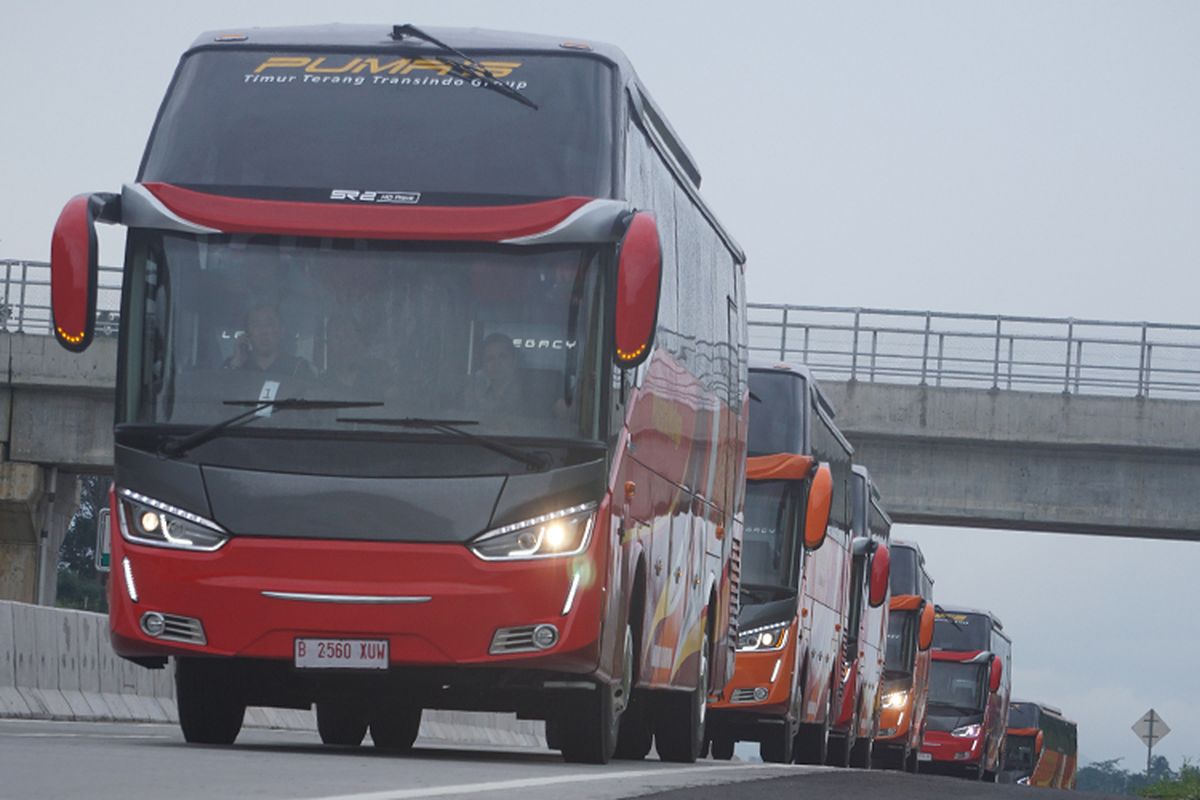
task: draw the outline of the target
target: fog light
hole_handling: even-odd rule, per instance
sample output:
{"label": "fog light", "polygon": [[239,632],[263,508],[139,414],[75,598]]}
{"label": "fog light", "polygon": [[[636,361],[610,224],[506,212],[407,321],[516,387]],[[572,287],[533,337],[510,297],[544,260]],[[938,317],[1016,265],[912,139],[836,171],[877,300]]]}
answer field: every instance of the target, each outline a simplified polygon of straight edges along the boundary
{"label": "fog light", "polygon": [[556,627],[550,624],[537,625],[533,632],[533,642],[535,646],[541,649],[548,649],[558,642],[559,633]]}
{"label": "fog light", "polygon": [[966,752],[956,752],[953,757],[957,760],[964,760],[969,758],[970,754]]}
{"label": "fog light", "polygon": [[165,627],[165,620],[162,614],[155,612],[148,612],[142,616],[140,623],[142,629],[147,635],[157,638],[163,634]]}
{"label": "fog light", "polygon": [[760,702],[766,700],[768,696],[769,692],[767,688],[763,687],[758,687],[754,689],[753,695],[755,700]]}

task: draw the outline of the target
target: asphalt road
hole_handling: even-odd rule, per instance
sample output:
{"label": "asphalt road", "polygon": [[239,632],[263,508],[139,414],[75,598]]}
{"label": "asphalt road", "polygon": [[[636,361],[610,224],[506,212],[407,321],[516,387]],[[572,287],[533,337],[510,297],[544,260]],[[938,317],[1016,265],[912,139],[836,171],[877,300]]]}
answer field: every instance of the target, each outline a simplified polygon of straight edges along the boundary
{"label": "asphalt road", "polygon": [[322,747],[315,733],[246,729],[233,747],[186,746],[176,726],[0,720],[0,799],[87,798],[91,800],[257,798],[264,800],[406,800],[410,798],[518,798],[528,800],[621,798],[648,795],[667,798],[794,798],[799,794],[834,800],[839,797],[924,798],[1028,796],[1027,791],[1012,787],[979,786],[952,779],[807,767],[704,761],[691,766],[653,762],[616,762],[604,767],[564,764],[556,753],[526,749],[467,749],[419,745],[409,756],[376,754],[370,747],[342,749]]}

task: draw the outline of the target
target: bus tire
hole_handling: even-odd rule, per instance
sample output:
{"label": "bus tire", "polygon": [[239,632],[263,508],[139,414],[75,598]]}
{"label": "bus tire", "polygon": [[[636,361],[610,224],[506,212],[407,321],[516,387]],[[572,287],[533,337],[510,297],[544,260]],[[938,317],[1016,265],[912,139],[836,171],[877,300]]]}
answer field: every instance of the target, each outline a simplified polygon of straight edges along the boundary
{"label": "bus tire", "polygon": [[848,768],[850,764],[852,744],[849,739],[849,732],[845,735],[830,735],[827,751],[827,765],[842,768]]}
{"label": "bus tire", "polygon": [[647,698],[639,693],[635,693],[621,718],[614,757],[623,760],[643,760],[649,753],[653,745],[653,734],[650,718],[647,712]]}
{"label": "bus tire", "polygon": [[711,752],[713,760],[723,760],[727,761],[732,759],[735,749],[735,740],[729,736],[719,736],[711,739]]}
{"label": "bus tire", "polygon": [[830,721],[832,706],[832,692],[830,692],[822,722],[815,724],[810,723],[801,725],[796,735],[795,764],[825,765],[828,756],[830,735]]}
{"label": "bus tire", "polygon": [[186,742],[195,744],[228,745],[235,741],[242,727],[246,704],[242,699],[230,691],[230,687],[238,685],[229,676],[228,665],[219,660],[196,658],[177,658],[175,665],[176,701],[180,726]]}
{"label": "bus tire", "polygon": [[795,736],[792,730],[791,720],[784,720],[785,724],[777,730],[772,731],[760,741],[760,756],[765,763],[792,763],[795,751]]}
{"label": "bus tire", "polygon": [[376,749],[392,753],[406,753],[411,751],[419,732],[422,710],[420,706],[405,704],[388,704],[370,720],[369,727],[372,740]]}
{"label": "bus tire", "polygon": [[565,705],[565,711],[555,722],[564,760],[573,763],[607,764],[616,752],[624,713],[631,700],[635,668],[635,650],[632,624],[627,619],[622,647],[622,673],[620,682],[614,685],[600,684],[595,690],[575,697]]}
{"label": "bus tire", "polygon": [[323,744],[338,746],[356,747],[361,745],[367,730],[369,721],[365,713],[350,703],[342,701],[325,701],[316,703],[316,718],[318,731]]}
{"label": "bus tire", "polygon": [[697,684],[693,690],[686,692],[665,692],[659,697],[654,717],[654,732],[656,748],[661,760],[678,763],[694,763],[699,756],[705,739],[705,724],[709,678],[710,642],[707,619],[704,620],[699,654],[699,664]]}
{"label": "bus tire", "polygon": [[850,754],[850,766],[855,768],[869,770],[873,768],[874,752],[874,740],[870,737],[861,737],[855,741]]}

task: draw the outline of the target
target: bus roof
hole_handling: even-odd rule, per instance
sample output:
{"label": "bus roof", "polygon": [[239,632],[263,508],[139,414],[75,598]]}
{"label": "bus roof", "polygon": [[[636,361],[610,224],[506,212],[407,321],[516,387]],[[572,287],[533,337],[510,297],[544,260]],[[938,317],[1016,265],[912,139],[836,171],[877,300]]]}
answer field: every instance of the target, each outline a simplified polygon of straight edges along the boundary
{"label": "bus roof", "polygon": [[988,617],[998,630],[1003,630],[1003,624],[995,614],[989,610],[969,608],[960,606],[940,606],[939,613],[950,614],[974,614]]}

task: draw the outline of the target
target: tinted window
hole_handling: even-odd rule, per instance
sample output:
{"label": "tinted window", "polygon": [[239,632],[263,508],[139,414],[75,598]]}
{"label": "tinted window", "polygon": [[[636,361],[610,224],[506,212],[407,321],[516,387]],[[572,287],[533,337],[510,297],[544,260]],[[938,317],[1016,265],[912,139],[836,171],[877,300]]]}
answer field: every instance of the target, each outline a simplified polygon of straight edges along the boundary
{"label": "tinted window", "polygon": [[1038,710],[1036,705],[1025,703],[1012,703],[1009,710],[1008,725],[1009,728],[1032,728],[1038,726]]}
{"label": "tinted window", "polygon": [[745,523],[741,570],[742,586],[747,589],[777,587],[793,593],[797,590],[796,572],[798,564],[797,532],[795,523],[796,493],[787,481],[752,481],[747,483],[745,507]]}
{"label": "tinted window", "polygon": [[611,192],[612,155],[611,68],[592,58],[541,56],[479,56],[493,72],[539,105],[538,111],[446,73],[446,65],[431,58],[408,58],[396,53],[281,53],[231,50],[198,52],[185,58],[153,135],[141,180],[247,190],[286,187],[315,200],[328,200],[333,189],[419,194],[421,204],[485,201],[487,196],[548,197],[571,195],[608,196]]}
{"label": "tinted window", "polygon": [[991,649],[991,638],[992,626],[990,618],[984,615],[949,612],[938,612],[935,619],[933,647],[937,649],[956,651],[985,651]]}
{"label": "tinted window", "polygon": [[910,611],[896,611],[889,614],[885,659],[885,668],[888,673],[912,673],[915,643],[916,615]]}
{"label": "tinted window", "polygon": [[750,373],[751,403],[750,407],[748,447],[750,455],[762,455],[786,452],[791,453],[802,453],[804,445],[802,435],[804,421],[803,417],[807,404],[801,401],[806,391],[804,379],[789,372],[755,370]]}
{"label": "tinted window", "polygon": [[939,705],[953,707],[964,712],[982,709],[985,696],[984,677],[986,664],[981,664],[933,661],[930,668],[929,689],[929,703]]}
{"label": "tinted window", "polygon": [[915,550],[909,547],[893,546],[891,550],[890,583],[890,589],[892,596],[921,594],[918,578],[917,554]]}

